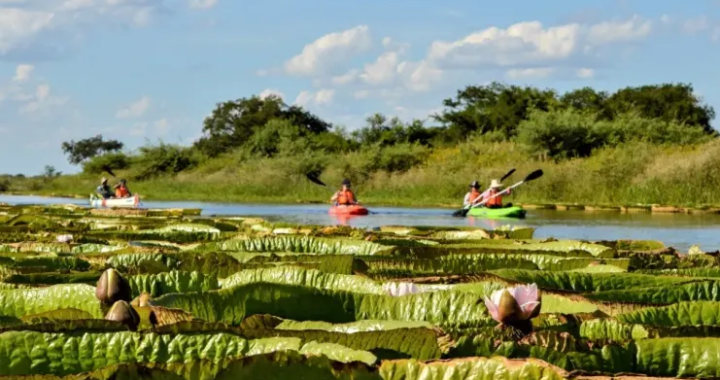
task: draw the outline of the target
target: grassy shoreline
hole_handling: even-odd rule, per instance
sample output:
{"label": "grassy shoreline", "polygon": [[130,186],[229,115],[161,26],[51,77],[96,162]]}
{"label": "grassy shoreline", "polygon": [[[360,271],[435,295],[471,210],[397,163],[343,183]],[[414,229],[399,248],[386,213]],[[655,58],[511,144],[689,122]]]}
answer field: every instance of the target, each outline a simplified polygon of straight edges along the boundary
{"label": "grassy shoreline", "polygon": [[[533,170],[541,169],[546,173],[542,178],[519,187],[505,201],[517,204],[607,206],[671,205],[680,208],[699,209],[720,206],[720,141],[682,147],[636,143],[599,150],[590,157],[556,161],[539,159],[529,154],[518,144],[502,142],[469,141],[452,148],[437,148],[429,151],[417,165],[400,172],[371,171],[362,169],[375,157],[364,157],[354,153],[325,157],[327,163],[320,177],[327,187],[312,183],[303,174],[302,157],[257,158],[249,159],[231,155],[225,155],[208,161],[197,168],[172,175],[166,174],[143,180],[134,180],[133,168],[116,172],[117,178],[111,178],[111,182],[127,177],[130,189],[147,200],[170,201],[195,201],[225,203],[329,204],[329,200],[343,177],[351,178],[359,200],[369,206],[459,208],[469,183],[477,179],[484,187],[494,178],[499,178],[511,168],[516,168],[516,174],[504,181],[506,186],[516,183]],[[84,198],[94,191],[102,174],[82,174],[51,177],[5,178],[5,193],[47,195],[54,194],[79,195]]]}
{"label": "grassy shoreline", "polygon": [[[720,205],[701,205],[694,207],[690,207],[674,205],[650,204],[619,205],[605,204],[590,204],[586,205],[573,203],[525,203],[519,202],[515,204],[529,210],[541,210],[562,212],[567,211],[606,212],[628,213],[681,214],[699,215],[708,214],[720,214]],[[330,206],[329,202],[309,200],[290,201],[286,199],[269,198],[248,200],[240,199],[219,201],[208,199],[194,199],[169,197],[165,198],[149,198],[140,193],[141,200],[164,202],[197,202],[223,204],[264,205],[325,205]],[[409,208],[432,209],[430,208],[453,210],[461,208],[461,205],[416,203],[399,204],[376,202],[362,202],[367,208],[378,207]],[[0,195],[17,196],[32,196],[54,198],[86,199],[89,197],[78,194],[32,193],[0,193]]]}

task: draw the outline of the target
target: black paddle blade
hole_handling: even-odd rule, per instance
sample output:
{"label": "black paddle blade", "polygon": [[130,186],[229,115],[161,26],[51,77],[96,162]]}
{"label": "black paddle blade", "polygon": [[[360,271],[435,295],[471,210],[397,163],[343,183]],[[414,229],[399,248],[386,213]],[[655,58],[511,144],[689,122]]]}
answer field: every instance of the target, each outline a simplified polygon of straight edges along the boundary
{"label": "black paddle blade", "polygon": [[103,165],[102,168],[105,171],[113,177],[115,177],[115,175],[109,165]]}
{"label": "black paddle blade", "polygon": [[457,210],[451,215],[454,217],[466,217],[469,210],[469,208],[466,209],[463,209]]}
{"label": "black paddle blade", "polygon": [[501,182],[511,176],[516,170],[514,167],[513,169],[512,169],[502,177],[501,176],[500,182]]}
{"label": "black paddle blade", "polygon": [[319,173],[315,171],[311,171],[311,172],[306,173],[306,177],[312,182],[322,186],[328,186],[322,182],[318,177],[320,173]]}
{"label": "black paddle blade", "polygon": [[540,178],[544,174],[542,170],[540,169],[537,170],[529,174],[524,180],[524,182],[526,182],[534,180]]}

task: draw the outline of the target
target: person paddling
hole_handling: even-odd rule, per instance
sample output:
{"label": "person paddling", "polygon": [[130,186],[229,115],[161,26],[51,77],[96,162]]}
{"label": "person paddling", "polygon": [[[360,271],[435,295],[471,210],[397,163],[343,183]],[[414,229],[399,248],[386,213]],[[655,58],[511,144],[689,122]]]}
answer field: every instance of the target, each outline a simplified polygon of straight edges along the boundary
{"label": "person paddling", "polygon": [[331,197],[331,202],[333,202],[337,205],[357,205],[358,203],[352,190],[350,189],[351,185],[350,181],[347,179],[342,180],[342,189],[336,192],[332,198]]}
{"label": "person paddling", "polygon": [[108,199],[113,197],[114,195],[110,188],[108,184],[108,179],[104,177],[103,177],[101,181],[101,184],[97,187],[96,192],[102,199]]}
{"label": "person paddling", "polygon": [[463,202],[463,206],[467,206],[474,202],[478,202],[480,201],[479,196],[480,198],[481,194],[479,191],[480,185],[477,181],[473,181],[470,185],[470,190],[465,196]]}
{"label": "person paddling", "polygon": [[115,197],[118,198],[126,198],[132,196],[131,192],[129,190],[126,185],[126,181],[125,179],[121,179],[121,181],[116,185],[115,186]]}
{"label": "person paddling", "polygon": [[[502,199],[502,194],[511,194],[511,189],[501,190],[499,189],[503,186],[497,179],[493,179],[489,189],[482,193],[480,201],[484,200],[489,199],[484,205],[485,207],[490,208],[503,208]],[[504,207],[511,207],[513,204],[509,204]]]}

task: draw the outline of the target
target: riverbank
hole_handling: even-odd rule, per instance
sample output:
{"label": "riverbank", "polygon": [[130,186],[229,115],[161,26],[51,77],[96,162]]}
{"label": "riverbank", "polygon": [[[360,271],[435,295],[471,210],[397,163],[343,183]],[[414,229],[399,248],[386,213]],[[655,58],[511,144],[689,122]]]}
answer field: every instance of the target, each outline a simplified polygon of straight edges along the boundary
{"label": "riverbank", "polygon": [[[720,206],[720,141],[685,147],[668,147],[637,143],[599,150],[590,157],[558,161],[545,161],[534,158],[519,145],[507,142],[497,143],[470,141],[451,148],[437,148],[428,153],[422,161],[408,170],[393,173],[363,170],[364,162],[371,159],[350,154],[326,157],[325,169],[320,177],[327,187],[315,184],[302,175],[297,163],[303,157],[290,157],[241,160],[233,155],[226,155],[206,162],[197,168],[172,175],[162,175],[142,181],[134,180],[133,168],[116,172],[117,178],[112,179],[127,178],[130,189],[148,200],[187,200],[226,203],[327,203],[343,177],[351,178],[359,200],[367,205],[413,207],[459,207],[470,181],[477,180],[484,186],[493,178],[499,178],[511,168],[516,168],[515,174],[503,182],[508,185],[518,182],[527,174],[539,168],[545,173],[542,178],[517,188],[513,195],[505,198],[507,202],[532,205],[581,205],[591,210],[641,211],[649,209],[651,205],[674,206],[666,210],[677,212],[686,210],[714,210]],[[6,178],[4,186],[7,193],[44,195],[57,194],[87,196],[98,186],[100,174],[78,174],[54,177]]]}
{"label": "riverbank", "polygon": [[[640,204],[627,206],[607,205],[556,204],[514,203],[528,210],[565,211],[582,211],[590,213],[600,212],[605,213],[622,213],[683,214],[692,214],[699,215],[716,214],[720,215],[720,206],[707,205],[696,207],[687,207],[668,205],[646,205]],[[234,204],[245,204],[261,206],[266,205],[318,205],[329,204],[329,202],[310,200],[286,201],[271,201],[265,198],[254,201],[243,200],[229,201],[220,201],[216,199],[188,199],[172,197],[164,198],[148,197],[141,193],[142,200],[147,201],[170,202],[208,202]],[[453,210],[461,207],[456,204],[423,204],[419,205],[413,204],[400,205],[396,204],[370,203],[364,202],[369,207],[427,208],[441,208]],[[0,195],[17,196],[34,196],[46,198],[55,198],[88,199],[88,195],[76,194],[44,193],[0,193]]]}

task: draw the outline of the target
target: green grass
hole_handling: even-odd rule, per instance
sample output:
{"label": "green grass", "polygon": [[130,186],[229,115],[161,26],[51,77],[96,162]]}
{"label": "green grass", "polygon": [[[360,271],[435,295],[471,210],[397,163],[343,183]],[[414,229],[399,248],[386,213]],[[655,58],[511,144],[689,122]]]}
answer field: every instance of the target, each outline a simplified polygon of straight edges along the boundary
{"label": "green grass", "polygon": [[[326,155],[319,158],[327,164],[321,179],[330,187],[323,187],[312,183],[303,176],[301,163],[308,157],[293,157],[242,159],[235,153],[202,162],[197,168],[171,176],[165,175],[144,181],[133,181],[133,168],[117,174],[129,179],[129,188],[149,200],[192,200],[221,202],[294,203],[327,202],[342,178],[347,176],[353,179],[356,192],[361,202],[371,205],[423,206],[458,206],[471,181],[477,179],[484,187],[494,178],[500,177],[511,168],[517,168],[516,174],[504,181],[507,186],[520,180],[530,171],[540,168],[546,173],[542,178],[518,188],[514,196],[506,199],[518,203],[575,203],[589,205],[618,205],[659,204],[692,207],[720,204],[720,141],[687,147],[663,147],[641,143],[599,150],[589,158],[565,160],[559,162],[538,160],[528,154],[523,145],[512,143],[491,143],[478,140],[463,143],[453,148],[436,149],[425,152],[421,163],[404,172],[390,173],[371,168],[374,157],[357,153],[334,156]],[[49,179],[32,178],[8,180],[8,192],[28,194],[76,194],[86,197],[97,186],[100,175],[79,174]]]}

